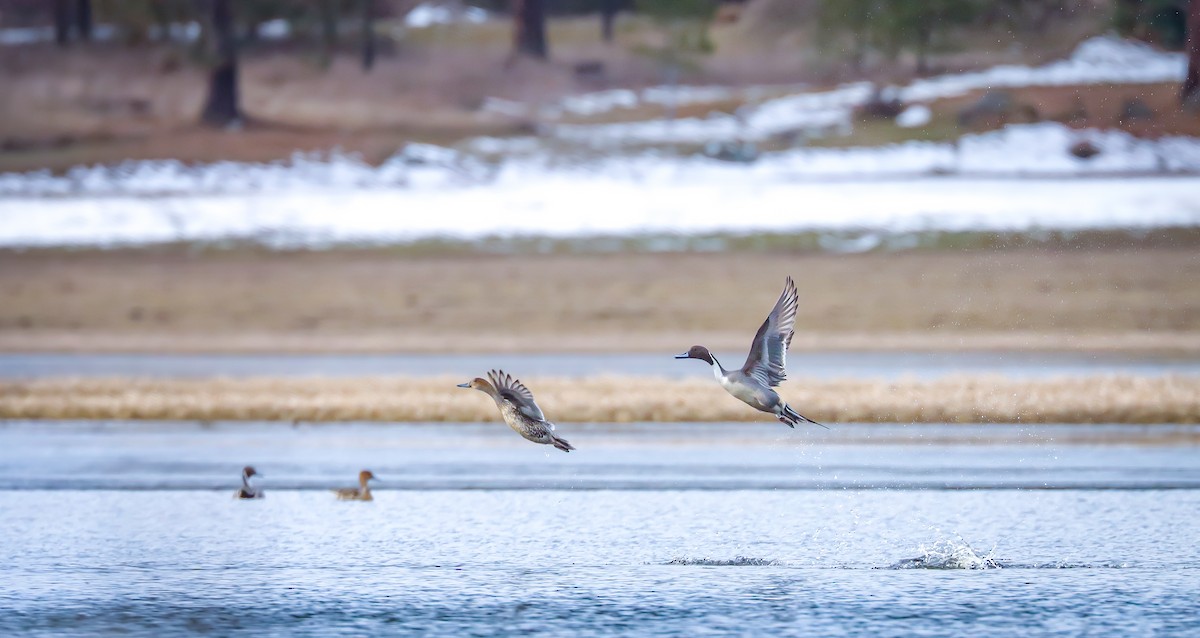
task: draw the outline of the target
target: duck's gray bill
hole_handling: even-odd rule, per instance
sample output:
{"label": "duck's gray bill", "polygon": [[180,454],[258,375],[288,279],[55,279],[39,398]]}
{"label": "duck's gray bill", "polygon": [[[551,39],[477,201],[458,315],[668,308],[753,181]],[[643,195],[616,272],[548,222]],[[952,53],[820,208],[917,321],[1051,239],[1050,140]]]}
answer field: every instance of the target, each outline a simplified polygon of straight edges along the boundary
{"label": "duck's gray bill", "polygon": [[469,383],[465,383],[457,384],[456,388],[457,387],[462,388],[470,388],[470,383],[468,382]]}
{"label": "duck's gray bill", "polygon": [[674,359],[683,359],[690,358],[688,353],[684,353],[676,355],[675,355]]}

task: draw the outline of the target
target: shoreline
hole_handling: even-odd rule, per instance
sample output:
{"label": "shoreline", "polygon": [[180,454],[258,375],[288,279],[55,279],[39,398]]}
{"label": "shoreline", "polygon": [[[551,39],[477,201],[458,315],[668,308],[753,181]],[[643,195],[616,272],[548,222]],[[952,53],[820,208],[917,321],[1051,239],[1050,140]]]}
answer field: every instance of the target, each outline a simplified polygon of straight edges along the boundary
{"label": "shoreline", "polygon": [[[494,404],[481,395],[456,388],[457,377],[396,377],[348,378],[270,378],[154,379],[122,377],[88,378],[50,378],[31,381],[0,381],[0,419],[347,422],[462,422],[499,421]],[[1041,380],[1016,380],[993,375],[962,374],[929,381],[818,380],[791,379],[780,388],[780,395],[802,414],[823,423],[967,423],[1200,424],[1200,377],[1179,375],[1149,377],[1125,375],[1066,377]],[[741,404],[707,379],[676,380],[652,377],[599,376],[572,378],[534,376],[526,381],[550,420],[557,422],[770,422],[774,418]]]}

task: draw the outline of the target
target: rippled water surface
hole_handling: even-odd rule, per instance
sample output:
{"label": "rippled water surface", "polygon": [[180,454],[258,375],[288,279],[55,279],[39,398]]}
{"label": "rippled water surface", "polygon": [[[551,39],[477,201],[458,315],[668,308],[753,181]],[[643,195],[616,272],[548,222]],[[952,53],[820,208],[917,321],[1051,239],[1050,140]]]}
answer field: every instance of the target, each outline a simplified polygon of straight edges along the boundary
{"label": "rippled water surface", "polygon": [[[1182,635],[1200,631],[1200,430],[1187,427],[838,426],[832,431],[792,431],[775,424],[560,426],[579,450],[568,455],[524,442],[499,424],[293,426],[264,424],[6,423],[0,425],[0,634],[199,633],[246,635],[419,634],[456,636],[519,633],[537,635]],[[374,503],[337,502],[325,488],[347,485],[362,466],[381,476]],[[259,467],[266,499],[240,502],[231,497],[243,463]]]}

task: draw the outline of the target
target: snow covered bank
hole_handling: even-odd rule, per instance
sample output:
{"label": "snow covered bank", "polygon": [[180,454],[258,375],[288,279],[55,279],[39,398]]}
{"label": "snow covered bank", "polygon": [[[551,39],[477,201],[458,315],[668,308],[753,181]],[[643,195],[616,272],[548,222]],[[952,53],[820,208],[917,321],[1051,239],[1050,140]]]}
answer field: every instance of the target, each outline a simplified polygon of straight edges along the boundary
{"label": "snow covered bank", "polygon": [[0,173],[0,203],[8,196],[90,197],[116,195],[159,196],[173,194],[196,194],[317,191],[390,188],[440,188],[481,182],[492,174],[494,167],[452,149],[422,144],[411,144],[379,166],[371,166],[355,156],[342,153],[296,153],[289,161],[265,163],[222,162],[193,166],[174,160],[131,161],[113,166],[78,166],[59,176],[43,171],[24,173]]}
{"label": "snow covered bank", "polygon": [[[778,154],[770,164],[796,174],[836,177],[893,177],[918,174],[1021,176],[1025,177],[1123,175],[1134,173],[1200,173],[1200,138],[1170,137],[1152,140],[1138,138],[1122,131],[1077,130],[1055,123],[1010,126],[998,131],[964,136],[954,143],[939,143],[914,141],[881,147],[802,149]],[[1070,153],[1070,147],[1081,142],[1089,142],[1100,154],[1083,160]]]}
{"label": "snow covered bank", "polygon": [[[953,143],[910,142],[883,147],[838,149],[805,148],[767,155],[751,165],[651,153],[574,162],[539,154],[492,164],[462,151],[414,144],[376,168],[347,155],[298,156],[288,163],[187,166],[175,161],[133,162],[114,168],[79,168],[60,176],[38,173],[0,175],[0,245],[107,245],[242,238],[284,247],[349,242],[383,243],[441,237],[469,239],[493,235],[575,236],[605,234],[858,230],[886,233],[919,231],[1141,228],[1200,225],[1200,138],[1139,139],[1119,131],[1078,131],[1048,122],[964,137]],[[1083,141],[1099,154],[1082,160],[1068,150]]]}
{"label": "snow covered bank", "polygon": [[[868,82],[846,84],[830,91],[800,93],[764,100],[738,114],[714,113],[706,117],[624,123],[559,125],[550,129],[551,134],[562,139],[602,146],[626,144],[690,143],[702,144],[712,140],[762,140],[781,134],[808,131],[825,132],[849,129],[854,108],[867,102],[876,88]],[[887,91],[907,104],[960,96],[972,91],[1002,88],[1096,84],[1180,82],[1185,76],[1187,63],[1184,54],[1159,51],[1143,43],[1105,36],[1089,39],[1078,46],[1069,58],[1038,67],[1007,65],[970,73],[950,74],[918,80],[904,87],[887,87]],[[661,87],[637,93],[630,91],[608,91],[569,98],[561,104],[561,110],[575,114],[592,115],[619,108],[633,108],[641,104],[692,103],[739,97],[753,101],[753,97],[733,89],[682,87],[675,92]]]}
{"label": "snow covered bank", "polygon": [[[1141,139],[1120,131],[1076,130],[1054,123],[1009,126],[999,131],[964,136],[952,144],[914,141],[880,147],[834,148],[803,148],[767,155],[752,165],[733,165],[697,156],[675,156],[653,153],[574,160],[540,152],[532,139],[504,140],[481,137],[466,146],[473,151],[496,152],[520,146],[527,155],[494,162],[485,161],[467,151],[413,143],[377,167],[345,154],[298,154],[289,161],[263,164],[224,162],[191,167],[175,160],[127,162],[113,167],[78,167],[60,175],[42,172],[0,174],[0,210],[9,210],[13,199],[47,197],[85,198],[120,196],[160,197],[174,195],[320,193],[371,190],[437,191],[470,188],[498,188],[568,179],[583,181],[602,179],[645,183],[654,176],[687,182],[713,179],[734,184],[759,180],[794,181],[831,178],[872,179],[940,175],[983,177],[1063,177],[1144,174],[1200,174],[1200,138],[1167,137],[1156,140]],[[1100,153],[1086,160],[1070,155],[1070,147],[1086,140]]]}
{"label": "snow covered bank", "polygon": [[[447,148],[413,147],[377,168],[340,155],[321,162],[309,157],[291,166],[222,164],[190,168],[174,162],[139,162],[120,169],[81,169],[60,178],[44,174],[0,176],[0,245],[105,245],[241,238],[288,246],[407,241],[435,237],[474,238],[492,235],[572,236],[605,234],[852,230],[880,231],[1141,228],[1200,225],[1200,139],[1139,140],[1121,132],[1073,131],[1056,124],[1040,124],[965,137],[956,144],[908,143],[880,148],[799,150],[771,155],[754,164],[731,164],[708,159],[642,155],[560,167],[545,158],[490,166]],[[1068,146],[1087,139],[1101,153],[1085,161],[1068,154]]]}
{"label": "snow covered bank", "polygon": [[346,242],[385,243],[435,237],[474,238],[495,235],[573,236],[607,234],[839,230],[906,232],[925,230],[998,230],[1132,228],[1200,225],[1200,178],[1145,177],[1116,180],[935,178],[865,182],[801,182],[770,176],[752,176],[713,169],[696,175],[662,173],[638,179],[614,176],[548,175],[539,180],[433,191],[402,189],[262,193],[238,196],[205,195],[156,198],[48,198],[5,200],[0,218],[0,245],[104,245],[243,238],[278,246],[315,246]]}

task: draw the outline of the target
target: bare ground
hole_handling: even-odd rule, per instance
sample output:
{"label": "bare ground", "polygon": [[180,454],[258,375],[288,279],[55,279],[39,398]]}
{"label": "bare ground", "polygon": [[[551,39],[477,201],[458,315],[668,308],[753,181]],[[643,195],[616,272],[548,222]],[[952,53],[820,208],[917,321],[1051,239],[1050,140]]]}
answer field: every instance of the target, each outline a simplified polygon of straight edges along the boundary
{"label": "bare ground", "polygon": [[1036,249],[909,252],[848,255],[773,253],[413,256],[384,249],[317,252],[207,251],[176,247],[144,250],[0,251],[0,349],[11,351],[289,351],[330,352],[677,351],[696,342],[719,348],[744,349],[789,276],[795,277],[802,298],[793,349],[910,349],[1096,350],[1200,354],[1200,252],[1190,248]]}

